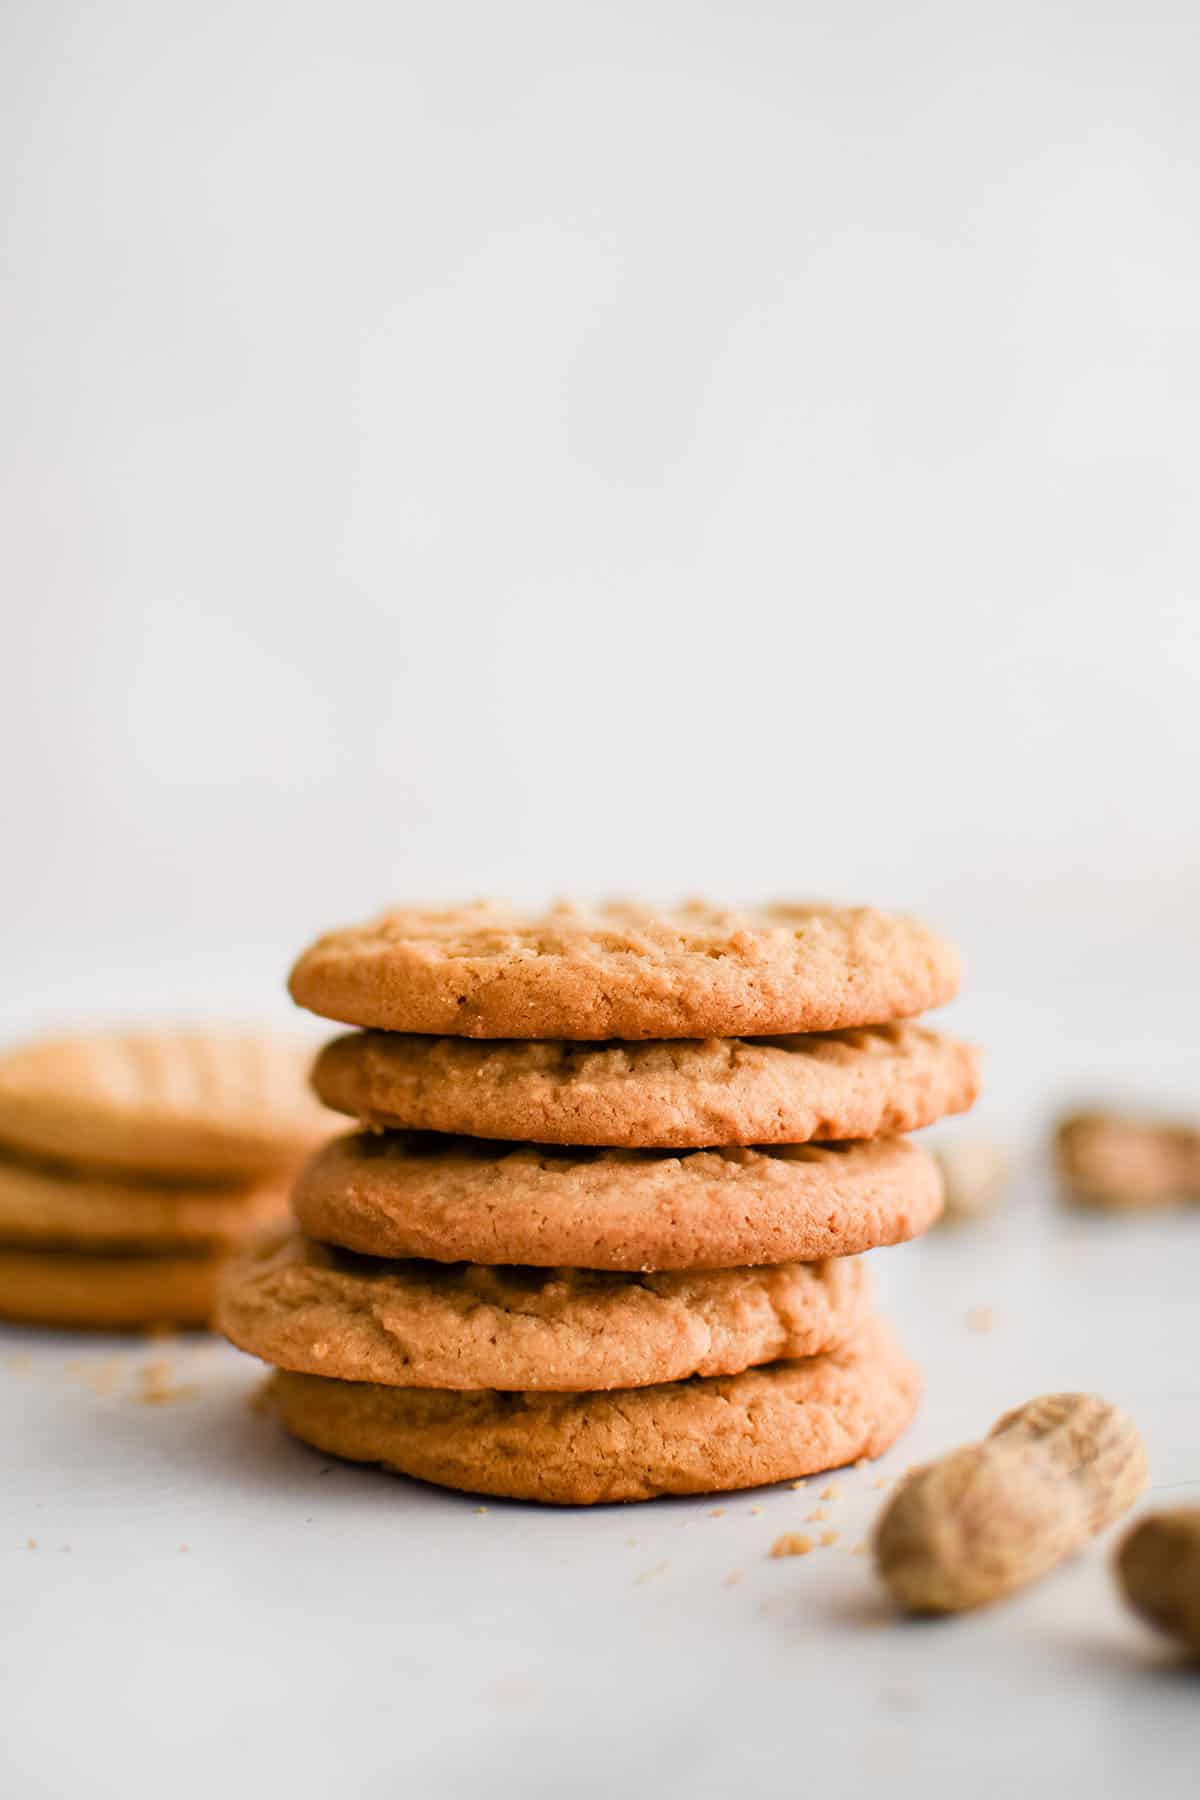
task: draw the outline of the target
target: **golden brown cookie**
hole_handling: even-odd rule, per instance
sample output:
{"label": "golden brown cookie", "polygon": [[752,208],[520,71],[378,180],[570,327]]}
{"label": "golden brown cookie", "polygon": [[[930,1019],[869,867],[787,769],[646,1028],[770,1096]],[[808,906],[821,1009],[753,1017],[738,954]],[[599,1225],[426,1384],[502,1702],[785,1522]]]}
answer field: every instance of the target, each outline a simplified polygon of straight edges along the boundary
{"label": "golden brown cookie", "polygon": [[221,1261],[217,1255],[186,1256],[70,1254],[54,1248],[46,1250],[0,1246],[0,1316],[18,1322],[90,1329],[135,1329],[158,1325],[202,1325],[210,1317]]}
{"label": "golden brown cookie", "polygon": [[464,1491],[558,1504],[585,1504],[737,1489],[792,1479],[883,1453],[911,1420],[919,1392],[919,1375],[880,1320],[870,1320],[850,1343],[821,1356],[750,1369],[738,1374],[598,1394],[454,1393],[331,1380],[306,1374],[279,1373],[272,1388],[287,1430],[322,1451]]}
{"label": "golden brown cookie", "polygon": [[230,1263],[218,1299],[216,1324],[237,1346],[279,1367],[338,1379],[408,1387],[572,1391],[638,1387],[690,1377],[732,1374],[759,1363],[816,1354],[848,1339],[861,1321],[867,1300],[867,1269],[857,1257],[819,1263],[695,1273],[631,1274],[367,1259],[320,1245],[287,1228],[266,1234]]}
{"label": "golden brown cookie", "polygon": [[353,1032],[325,1046],[313,1068],[313,1086],[326,1105],[372,1126],[407,1128],[549,1144],[668,1148],[858,1139],[911,1131],[971,1106],[979,1089],[978,1055],[972,1046],[913,1024],[903,1023],[837,1032],[768,1039],[661,1040],[626,1043],[463,1039],[370,1031]]}
{"label": "golden brown cookie", "polygon": [[123,1247],[133,1250],[229,1244],[287,1214],[286,1187],[277,1180],[239,1188],[169,1185],[96,1176],[69,1167],[32,1163],[0,1153],[0,1243],[101,1249]]}
{"label": "golden brown cookie", "polygon": [[931,1157],[908,1140],[891,1138],[866,1143],[663,1152],[588,1150],[497,1144],[484,1140],[397,1133],[363,1133],[336,1139],[305,1167],[293,1191],[293,1208],[307,1235],[372,1256],[612,1270],[721,1269],[840,1256],[910,1239],[928,1228],[941,1210],[940,1178]]}
{"label": "golden brown cookie", "polygon": [[225,1031],[161,1029],[34,1040],[0,1053],[0,1143],[27,1155],[57,1158],[98,1170],[135,1171],[171,1179],[230,1179],[288,1166],[328,1135],[330,1122],[307,1088],[308,1048],[262,1035]]}
{"label": "golden brown cookie", "polygon": [[869,909],[817,904],[779,905],[743,913],[691,902],[667,912],[622,903],[587,909],[561,905],[539,915],[488,903],[428,910],[404,909],[323,936],[302,954],[291,973],[290,990],[296,1002],[327,1018],[387,1030],[485,1038],[637,1039],[730,1037],[818,1031],[886,1022],[918,1013],[953,997],[961,967],[955,950],[914,919]]}

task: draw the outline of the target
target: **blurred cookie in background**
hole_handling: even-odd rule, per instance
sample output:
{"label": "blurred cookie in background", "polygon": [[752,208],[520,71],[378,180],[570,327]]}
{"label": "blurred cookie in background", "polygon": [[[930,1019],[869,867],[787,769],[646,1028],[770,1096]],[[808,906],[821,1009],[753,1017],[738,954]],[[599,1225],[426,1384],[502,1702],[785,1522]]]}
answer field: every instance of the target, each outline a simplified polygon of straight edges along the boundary
{"label": "blurred cookie in background", "polygon": [[207,1322],[222,1261],[249,1234],[286,1213],[288,1178],[298,1163],[331,1132],[332,1118],[307,1089],[308,1050],[304,1045],[246,1031],[147,1029],[36,1039],[0,1054],[0,1314],[13,1320],[90,1328],[136,1328],[159,1324],[196,1325]]}

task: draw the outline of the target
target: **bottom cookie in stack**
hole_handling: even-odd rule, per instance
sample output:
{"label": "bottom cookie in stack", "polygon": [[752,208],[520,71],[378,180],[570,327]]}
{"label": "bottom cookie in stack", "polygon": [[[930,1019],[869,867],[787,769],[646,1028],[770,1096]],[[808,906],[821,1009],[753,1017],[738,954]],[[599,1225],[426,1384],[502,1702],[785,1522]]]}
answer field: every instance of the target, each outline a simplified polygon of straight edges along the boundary
{"label": "bottom cookie in stack", "polygon": [[242,1033],[151,1031],[36,1041],[0,1055],[0,1316],[22,1323],[109,1329],[205,1324],[211,1315],[220,1270],[230,1249],[286,1211],[287,1172],[326,1131],[325,1115],[304,1090],[302,1048]]}
{"label": "bottom cookie in stack", "polygon": [[918,1397],[919,1377],[884,1325],[869,1314],[867,1273],[858,1251],[916,1235],[937,1215],[940,1187],[929,1158],[905,1142],[674,1154],[550,1149],[398,1134],[356,1135],[333,1142],[302,1173],[292,1200],[303,1230],[272,1234],[237,1257],[221,1290],[216,1323],[233,1342],[277,1367],[273,1394],[285,1427],[320,1450],[468,1492],[568,1505],[722,1491],[797,1478],[882,1453],[910,1421]]}

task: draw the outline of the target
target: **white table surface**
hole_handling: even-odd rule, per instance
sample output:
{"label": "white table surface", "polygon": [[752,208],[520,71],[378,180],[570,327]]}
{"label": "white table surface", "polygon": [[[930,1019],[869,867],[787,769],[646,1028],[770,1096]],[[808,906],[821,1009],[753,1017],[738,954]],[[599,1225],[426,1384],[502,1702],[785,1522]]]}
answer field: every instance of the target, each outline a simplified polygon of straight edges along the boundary
{"label": "white table surface", "polygon": [[[1154,1478],[1145,1502],[1200,1500],[1200,1433],[1194,1333],[1200,1214],[1123,1223],[1065,1217],[1034,1175],[1020,1183],[1004,1218],[874,1258],[888,1306],[929,1375],[919,1422],[879,1466],[839,1474],[828,1514],[839,1543],[798,1560],[768,1558],[776,1534],[802,1525],[824,1481],[730,1497],[570,1512],[472,1500],[338,1464],[298,1446],[247,1403],[261,1378],[257,1364],[200,1336],[152,1343],[7,1330],[0,1342],[0,1440],[3,1444],[0,1791],[9,1798],[283,1791],[293,1795],[647,1795],[1058,1794],[1066,1780],[1092,1794],[1194,1795],[1200,1776],[1200,1681],[1121,1608],[1103,1542],[1027,1596],[985,1615],[941,1624],[894,1618],[858,1545],[884,1497],[876,1481],[985,1428],[1004,1407],[1055,1387],[1096,1389],[1131,1410],[1149,1442]],[[141,1397],[167,1365],[177,1396],[157,1405]],[[974,1308],[992,1309],[991,1329],[967,1322]]]}
{"label": "white table surface", "polygon": [[[1200,1211],[1127,1221],[1072,1216],[1057,1205],[1036,1154],[1046,1114],[1078,1092],[1137,1093],[1167,1101],[1196,1091],[1194,951],[1087,955],[1074,943],[973,964],[972,992],[946,1019],[988,1045],[988,1094],[978,1117],[957,1129],[1000,1131],[1019,1151],[1012,1195],[1001,1217],[873,1257],[881,1299],[926,1371],[927,1393],[916,1425],[880,1466],[839,1474],[828,1520],[840,1540],[801,1559],[769,1559],[773,1539],[804,1524],[821,1487],[571,1512],[478,1501],[332,1462],[297,1445],[247,1403],[262,1378],[256,1364],[212,1340],[89,1339],[0,1328],[0,1696],[0,1796],[7,1800],[282,1794],[292,1797],[695,1796],[1055,1796],[1068,1784],[1096,1800],[1200,1794],[1200,1679],[1122,1608],[1109,1573],[1110,1538],[1012,1604],[958,1622],[910,1623],[893,1616],[858,1545],[885,1497],[876,1480],[985,1431],[1004,1408],[1058,1387],[1097,1390],[1133,1413],[1150,1446],[1152,1485],[1142,1504],[1200,1502],[1200,1356],[1196,1347]],[[2,1023],[13,1034],[64,1008],[49,981],[7,994]],[[166,1364],[179,1396],[156,1406],[142,1400],[146,1366]],[[155,1011],[149,976],[143,992],[123,980],[129,1012]],[[228,976],[231,995],[268,959]],[[990,1331],[967,1323],[978,1307],[995,1314]]]}

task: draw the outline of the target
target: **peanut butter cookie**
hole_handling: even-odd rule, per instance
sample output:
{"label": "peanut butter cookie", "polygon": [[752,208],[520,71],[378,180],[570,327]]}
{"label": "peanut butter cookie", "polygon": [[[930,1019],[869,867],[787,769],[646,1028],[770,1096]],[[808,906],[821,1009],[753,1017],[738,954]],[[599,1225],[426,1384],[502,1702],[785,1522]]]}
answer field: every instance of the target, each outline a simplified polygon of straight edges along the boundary
{"label": "peanut butter cookie", "polygon": [[949,1000],[957,989],[961,965],[954,949],[916,920],[871,909],[813,903],[735,912],[693,902],[665,912],[624,903],[584,909],[563,904],[538,915],[491,903],[430,910],[404,909],[323,936],[304,952],[291,972],[290,991],[299,1005],[344,1023],[388,1030],[484,1038],[630,1039],[731,1037],[818,1031],[890,1022]]}

